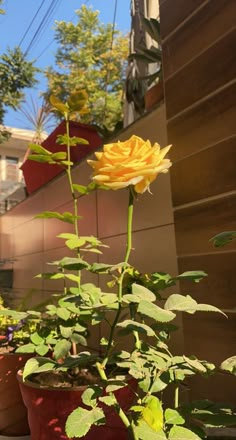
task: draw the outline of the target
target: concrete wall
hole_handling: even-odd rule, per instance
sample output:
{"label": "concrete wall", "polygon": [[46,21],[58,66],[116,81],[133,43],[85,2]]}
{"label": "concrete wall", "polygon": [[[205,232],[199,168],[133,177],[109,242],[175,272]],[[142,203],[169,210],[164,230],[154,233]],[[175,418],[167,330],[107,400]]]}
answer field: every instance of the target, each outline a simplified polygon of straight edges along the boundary
{"label": "concrete wall", "polygon": [[[52,270],[46,263],[69,255],[69,251],[62,246],[62,240],[55,237],[61,232],[70,232],[74,229],[69,225],[56,220],[32,219],[36,214],[45,210],[56,210],[62,212],[70,210],[72,206],[66,177],[64,175],[57,178],[0,218],[1,224],[1,231],[0,258],[14,258],[14,287],[13,292],[15,297],[22,298],[31,288],[35,289],[33,301],[44,300],[50,293],[62,290],[62,283],[53,281],[34,278],[35,274]],[[169,175],[161,175],[152,186],[153,195],[146,193],[140,197],[135,205],[134,214],[134,229],[133,244],[134,250],[129,261],[141,271],[148,272],[157,270],[169,272],[173,274],[177,274],[175,239]],[[126,216],[128,200],[128,191],[100,191],[80,199],[79,206],[79,212],[85,217],[80,222],[80,234],[99,236],[105,244],[110,246],[98,260],[113,262],[123,261],[125,250],[126,226]],[[166,131],[165,110],[162,106],[138,121],[120,134],[119,139],[124,140],[135,134],[152,141],[158,141],[162,146],[166,146]],[[73,170],[74,183],[88,184],[91,170],[84,161]],[[93,335],[91,344],[96,346],[100,334]],[[98,281],[95,276],[89,276],[88,280]],[[101,329],[103,334],[107,330]]]}

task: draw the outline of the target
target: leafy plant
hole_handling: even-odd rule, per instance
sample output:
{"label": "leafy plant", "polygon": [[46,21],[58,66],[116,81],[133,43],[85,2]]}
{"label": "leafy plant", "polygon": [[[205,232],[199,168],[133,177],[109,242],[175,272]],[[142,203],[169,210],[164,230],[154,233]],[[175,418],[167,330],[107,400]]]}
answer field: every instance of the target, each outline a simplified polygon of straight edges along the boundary
{"label": "leafy plant", "polygon": [[[58,236],[64,243],[69,252],[74,251],[74,257],[66,255],[58,261],[51,263],[54,269],[38,276],[52,280],[61,278],[64,282],[64,289],[57,304],[47,305],[41,327],[47,330],[44,340],[41,333],[35,334],[32,342],[51,346],[53,353],[52,359],[40,356],[29,360],[24,369],[23,378],[33,380],[35,376],[61,372],[71,378],[72,387],[86,368],[93,378],[84,382],[87,386],[82,396],[83,405],[74,410],[67,419],[66,430],[68,438],[85,436],[92,426],[104,424],[106,419],[104,407],[112,407],[117,413],[133,440],[159,439],[175,440],[179,439],[194,440],[205,438],[204,427],[214,424],[222,426],[236,423],[236,416],[231,408],[221,407],[209,401],[193,402],[188,405],[182,404],[180,392],[188,378],[198,374],[207,377],[215,372],[215,365],[207,361],[191,356],[172,354],[168,344],[171,332],[176,331],[175,320],[178,313],[223,312],[211,305],[198,303],[193,297],[176,292],[169,294],[168,289],[175,286],[181,278],[197,283],[207,275],[201,271],[186,272],[174,277],[166,273],[158,272],[143,274],[129,264],[129,260],[132,249],[132,231],[133,209],[136,198],[148,189],[153,180],[162,172],[166,173],[172,163],[165,157],[170,147],[161,150],[158,144],[152,145],[133,135],[128,141],[105,145],[103,151],[95,153],[97,160],[88,161],[93,170],[93,181],[86,187],[72,181],[70,150],[82,141],[69,137],[69,119],[74,111],[81,109],[80,94],[76,93],[65,103],[51,96],[52,106],[65,117],[66,125],[66,134],[59,138],[59,143],[67,143],[67,153],[54,155],[47,150],[33,144],[31,159],[41,162],[61,165],[66,172],[72,196],[74,209],[72,213],[44,212],[37,217],[73,223],[74,233],[63,232]],[[123,261],[117,264],[91,262],[86,259],[86,254],[101,254],[104,245],[99,238],[92,236],[81,236],[79,232],[79,200],[96,189],[116,190],[128,188],[129,194],[126,249]],[[102,321],[106,322],[110,330],[107,338],[102,337],[98,353],[83,348],[89,340],[89,330],[93,331]],[[116,398],[116,391],[130,385],[130,377],[134,382],[134,403],[127,413]],[[84,271],[111,278],[105,290],[92,283],[83,283]],[[133,342],[130,350],[118,348],[117,339],[131,337]],[[173,391],[172,404],[166,406],[163,394],[169,386]]]}

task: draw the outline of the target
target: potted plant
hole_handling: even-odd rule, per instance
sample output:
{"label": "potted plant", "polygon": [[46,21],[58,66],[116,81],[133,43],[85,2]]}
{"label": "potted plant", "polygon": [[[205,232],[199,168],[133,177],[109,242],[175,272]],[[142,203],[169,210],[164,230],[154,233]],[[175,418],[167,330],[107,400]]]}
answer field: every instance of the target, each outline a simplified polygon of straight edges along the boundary
{"label": "potted plant", "polygon": [[162,57],[160,31],[160,23],[158,19],[152,18],[148,19],[142,16],[141,21],[143,28],[155,44],[148,48],[142,44],[137,48],[136,52],[130,54],[129,59],[131,63],[137,61],[145,64],[147,68],[151,65],[154,66],[153,72],[143,76],[137,75],[131,81],[129,77],[126,88],[126,92],[128,102],[131,102],[136,94],[136,88],[138,82],[140,90],[145,89],[144,98],[146,110],[150,110],[153,106],[162,100],[164,96],[162,77]]}
{"label": "potted plant", "polygon": [[[132,221],[134,200],[148,189],[150,185],[160,173],[166,173],[171,165],[170,160],[165,157],[170,147],[163,148],[135,136],[126,141],[105,145],[103,151],[95,153],[97,159],[88,161],[93,170],[93,181],[86,187],[72,182],[70,152],[77,140],[70,137],[69,128],[69,118],[74,110],[69,103],[63,103],[52,97],[51,102],[55,108],[63,113],[66,123],[66,134],[59,137],[58,142],[67,144],[67,152],[57,156],[57,161],[66,171],[75,209],[72,213],[43,212],[38,217],[53,218],[74,224],[74,233],[65,232],[59,235],[69,251],[75,250],[75,257],[67,256],[52,263],[57,269],[39,276],[49,279],[64,279],[64,293],[57,304],[48,305],[44,318],[49,326],[50,340],[54,353],[52,357],[34,357],[27,362],[23,371],[18,376],[24,401],[27,407],[32,440],[62,440],[74,438],[85,438],[91,440],[97,436],[107,440],[125,440],[129,438],[136,440],[156,439],[163,440],[197,440],[205,437],[204,427],[209,423],[232,424],[236,422],[236,415],[229,407],[225,408],[208,401],[191,402],[187,405],[182,399],[182,391],[188,378],[196,374],[207,376],[214,373],[215,367],[212,363],[189,356],[172,354],[169,347],[169,335],[175,328],[176,313],[183,312],[191,314],[200,311],[223,313],[212,305],[197,303],[191,296],[177,293],[166,294],[165,290],[176,285],[181,278],[198,282],[207,274],[200,271],[186,272],[176,277],[160,272],[142,274],[130,265],[129,258],[132,251]],[[79,221],[78,200],[97,188],[111,190],[128,189],[129,193],[127,224],[127,241],[123,262],[114,265],[88,261],[85,255],[101,253],[103,243],[95,236],[79,236]],[[90,331],[96,331],[96,326],[105,320],[110,328],[109,337],[101,339],[98,351],[84,349]],[[105,289],[91,283],[83,283],[83,271],[112,277]],[[31,145],[34,159],[50,163],[52,152],[36,145]],[[117,338],[129,336],[132,342],[128,345],[124,342],[124,349],[118,348]],[[168,389],[172,399],[166,397]],[[58,326],[58,318],[62,320]]]}
{"label": "potted plant", "polygon": [[39,322],[39,314],[35,312],[25,312],[8,309],[4,305],[2,297],[0,297],[0,397],[0,435],[14,436],[21,436],[29,434],[29,428],[27,418],[27,412],[23,403],[18,383],[16,378],[16,374],[19,369],[24,367],[25,362],[33,355],[26,348],[22,350],[22,346],[30,342],[31,334],[33,334],[37,327]]}

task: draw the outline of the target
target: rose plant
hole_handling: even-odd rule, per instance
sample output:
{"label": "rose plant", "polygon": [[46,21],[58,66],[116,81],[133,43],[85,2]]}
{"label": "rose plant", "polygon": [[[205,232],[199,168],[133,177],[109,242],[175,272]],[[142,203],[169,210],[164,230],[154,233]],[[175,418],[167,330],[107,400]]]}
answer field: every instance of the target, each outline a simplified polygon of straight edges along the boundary
{"label": "rose plant", "polygon": [[[175,292],[168,295],[168,288],[173,287],[182,279],[198,282],[207,275],[201,271],[186,272],[175,277],[158,271],[150,274],[143,274],[129,264],[129,260],[132,249],[132,227],[134,202],[139,195],[150,190],[150,184],[162,173],[167,173],[171,163],[166,156],[171,146],[161,149],[157,143],[153,145],[134,135],[129,140],[105,145],[102,151],[95,153],[96,160],[87,160],[93,171],[92,181],[87,187],[73,182],[71,169],[70,150],[78,144],[85,148],[83,139],[70,137],[69,130],[69,120],[75,110],[80,96],[75,92],[65,104],[51,96],[52,107],[63,114],[66,122],[66,133],[58,138],[58,143],[67,145],[67,151],[55,154],[37,145],[30,145],[33,152],[31,160],[61,165],[65,169],[72,196],[74,209],[72,213],[44,212],[37,216],[43,218],[54,218],[74,225],[74,233],[63,232],[59,236],[69,251],[75,251],[75,257],[67,256],[52,263],[56,270],[38,275],[48,279],[63,279],[64,289],[58,302],[47,306],[41,326],[50,326],[50,346],[54,353],[51,357],[34,357],[27,362],[23,372],[23,382],[40,382],[45,387],[54,375],[66,381],[66,387],[80,384],[87,385],[83,390],[81,400],[66,417],[66,423],[62,430],[56,426],[53,439],[78,438],[94,438],[106,422],[108,409],[116,413],[125,431],[125,435],[112,431],[105,439],[130,438],[137,440],[155,439],[160,440],[194,440],[206,438],[205,427],[211,423],[223,425],[236,423],[236,416],[229,407],[225,408],[208,401],[184,403],[181,398],[181,392],[188,378],[198,374],[205,376],[214,374],[215,367],[212,363],[182,354],[172,354],[169,347],[170,334],[176,330],[175,319],[177,314],[182,312],[193,314],[199,311],[222,313],[218,308],[207,304],[199,304],[190,296]],[[104,245],[99,238],[92,236],[81,236],[79,232],[79,200],[94,190],[115,190],[128,189],[129,197],[127,221],[127,241],[123,261],[117,264],[91,262],[86,259],[87,253],[100,254]],[[108,337],[101,339],[97,352],[85,349],[88,337],[103,320],[111,328]],[[105,290],[92,283],[83,283],[83,271],[111,278]],[[130,388],[133,396],[128,408],[119,399],[119,391]],[[131,349],[117,349],[117,339],[131,336]],[[61,416],[55,413],[53,419],[47,423],[52,429]],[[41,433],[39,440],[47,439],[46,435]],[[169,388],[172,398],[165,397]]]}

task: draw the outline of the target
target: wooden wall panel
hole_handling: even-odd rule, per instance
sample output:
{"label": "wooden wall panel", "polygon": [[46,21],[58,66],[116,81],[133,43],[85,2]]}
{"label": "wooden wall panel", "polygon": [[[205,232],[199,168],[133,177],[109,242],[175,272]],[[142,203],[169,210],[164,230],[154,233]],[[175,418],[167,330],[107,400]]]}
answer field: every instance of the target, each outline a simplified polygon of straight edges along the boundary
{"label": "wooden wall panel", "polygon": [[195,298],[199,303],[208,303],[225,310],[236,308],[236,281],[235,270],[236,252],[235,250],[229,251],[225,249],[225,252],[220,252],[214,253],[213,244],[211,248],[211,253],[202,255],[198,255],[191,257],[179,257],[178,261],[179,269],[181,273],[192,270],[193,268],[197,270],[203,270],[209,275],[198,283],[191,283],[187,281],[181,282],[181,293],[189,294]]}
{"label": "wooden wall panel", "polygon": [[235,190],[236,186],[236,135],[204,150],[196,153],[196,154],[174,163],[171,171],[172,181],[172,196],[174,206],[177,206],[189,203],[219,194]]}
{"label": "wooden wall panel", "polygon": [[185,19],[198,7],[203,4],[206,0],[166,0],[162,3],[160,3],[161,27],[162,36],[163,38],[171,32]]}
{"label": "wooden wall panel", "polygon": [[[165,0],[160,5],[160,16],[162,37],[164,82],[167,117],[167,127],[169,142],[173,144],[170,155],[173,162],[171,173],[172,194],[175,208],[174,213],[179,272],[202,269],[209,273],[209,277],[201,283],[192,286],[186,282],[179,284],[182,292],[192,294],[201,302],[212,303],[229,311],[229,320],[213,314],[185,316],[183,323],[185,348],[188,354],[193,353],[202,358],[210,357],[211,361],[220,362],[226,357],[236,354],[236,315],[231,309],[235,309],[236,287],[235,265],[236,257],[236,241],[223,248],[215,249],[209,239],[221,231],[236,229],[236,62],[235,54],[236,42],[236,0],[208,0],[202,1],[180,0]],[[198,378],[191,383],[190,398],[205,398],[230,401],[236,405],[235,379],[220,375],[208,381]]]}
{"label": "wooden wall panel", "polygon": [[[192,59],[196,57],[200,52],[204,51],[232,29],[235,25],[236,21],[236,15],[235,0],[211,0],[204,3],[201,8],[196,11],[185,23],[181,23],[181,31],[177,32],[177,31],[163,41],[163,58],[165,78],[167,78],[181,68]],[[161,16],[161,23],[163,20],[163,16]]]}
{"label": "wooden wall panel", "polygon": [[[225,230],[234,230],[235,226],[236,212],[236,195],[230,197],[226,197],[221,199],[213,200],[209,203],[199,204],[175,211],[175,220],[176,234],[177,252],[179,256],[189,254],[189,255],[193,254],[211,252],[214,250],[211,243],[209,243],[209,239],[218,233]],[[234,241],[227,246],[227,250],[236,249],[236,241]],[[220,248],[214,252],[221,252]]]}
{"label": "wooden wall panel", "polygon": [[[228,33],[212,46],[203,52],[196,58],[186,65],[165,83],[165,95],[168,102],[167,115],[168,119],[174,116],[180,112],[219,88],[236,78],[236,58],[235,54],[236,26],[232,31]],[[178,87],[181,83],[185,87]]]}
{"label": "wooden wall panel", "polygon": [[[174,144],[170,153],[172,160],[182,159],[190,154],[195,153],[203,148],[236,134],[235,111],[236,81],[216,94],[209,96],[207,100],[202,101],[198,103],[192,108],[173,119],[167,123],[169,141]],[[183,82],[178,86],[184,87]]]}

